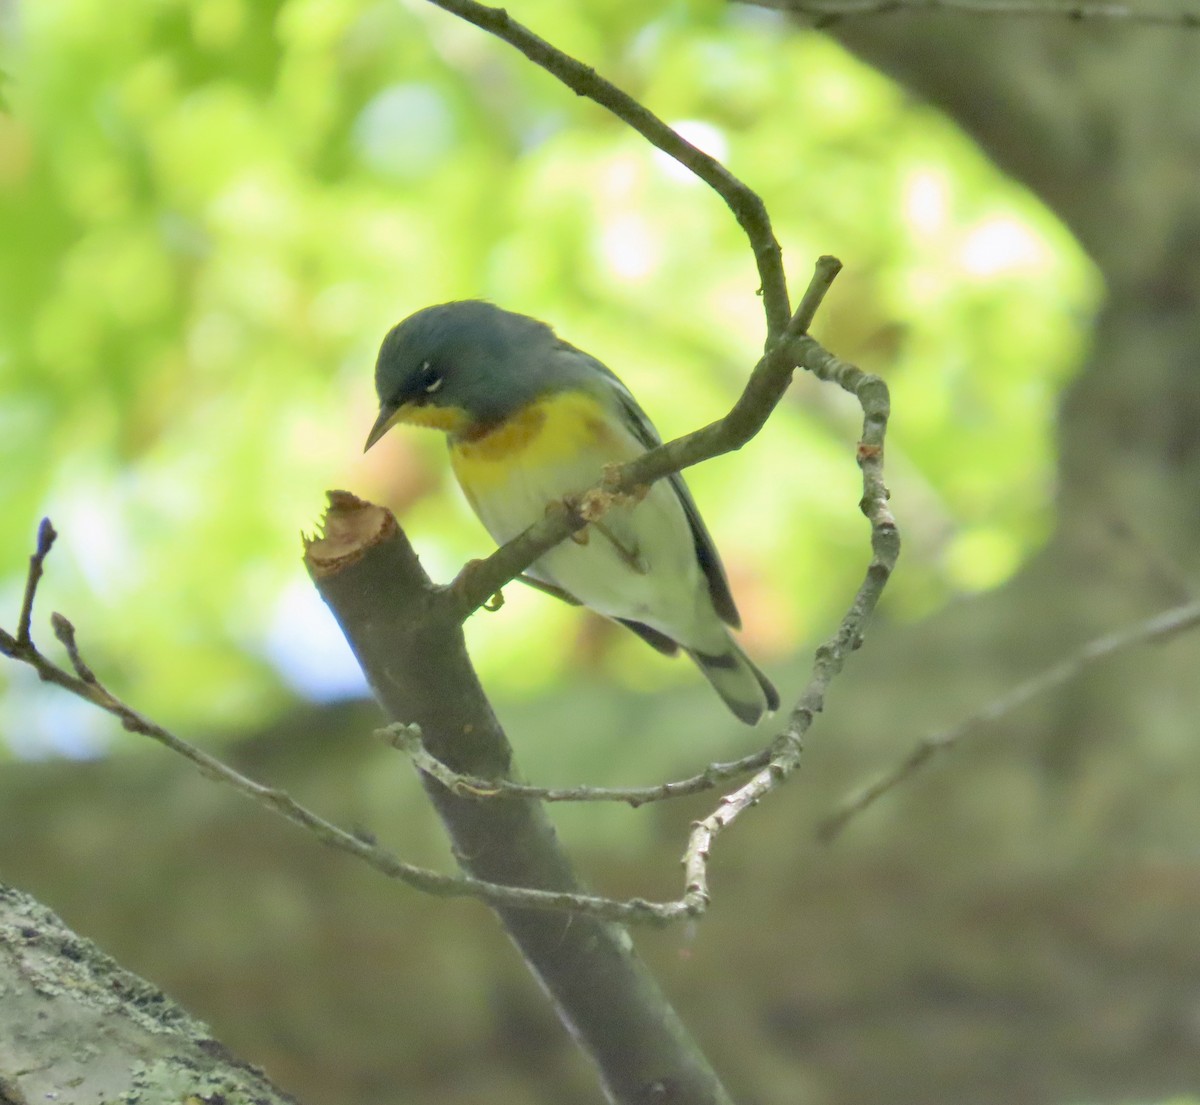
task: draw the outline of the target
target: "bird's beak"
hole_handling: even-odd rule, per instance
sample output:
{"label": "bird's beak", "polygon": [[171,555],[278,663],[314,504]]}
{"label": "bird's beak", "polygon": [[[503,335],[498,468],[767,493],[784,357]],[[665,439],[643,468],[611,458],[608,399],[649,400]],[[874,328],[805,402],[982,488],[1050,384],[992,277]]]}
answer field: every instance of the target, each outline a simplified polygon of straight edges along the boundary
{"label": "bird's beak", "polygon": [[370,431],[365,443],[363,451],[368,451],[391,427],[398,419],[400,408],[389,404],[382,405],[378,417]]}

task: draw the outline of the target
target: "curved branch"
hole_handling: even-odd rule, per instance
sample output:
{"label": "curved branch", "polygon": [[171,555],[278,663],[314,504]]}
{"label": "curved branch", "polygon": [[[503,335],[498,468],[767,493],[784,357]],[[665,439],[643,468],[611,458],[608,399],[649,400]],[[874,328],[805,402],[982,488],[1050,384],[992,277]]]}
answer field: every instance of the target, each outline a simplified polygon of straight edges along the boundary
{"label": "curved branch", "polygon": [[385,743],[407,754],[417,769],[438,780],[440,784],[458,795],[483,799],[496,798],[532,798],[547,802],[621,802],[635,809],[644,804],[688,796],[714,789],[721,782],[763,767],[770,761],[770,750],[761,750],[727,763],[712,763],[702,771],[688,778],[639,787],[597,787],[586,785],[570,787],[545,787],[498,779],[485,779],[454,771],[427,751],[421,742],[419,730],[411,726],[393,725],[375,732]]}
{"label": "curved branch", "polygon": [[694,824],[684,858],[686,881],[684,898],[699,912],[708,901],[707,862],[716,837],[736,819],[780,787],[799,765],[803,751],[803,739],[816,717],[824,709],[825,693],[851,653],[861,645],[866,626],[896,565],[900,551],[900,536],[888,504],[889,494],[884,479],[884,444],[891,405],[886,382],[830,355],[805,336],[801,342],[811,342],[816,375],[837,384],[857,397],[864,411],[863,434],[858,447],[858,459],[863,475],[863,497],[859,506],[871,525],[872,556],[864,579],[833,637],[817,650],[812,672],[783,733],[776,740],[770,762],[744,785],[722,799],[714,813]]}
{"label": "curved branch", "polygon": [[781,250],[762,199],[718,161],[689,142],[631,96],[597,74],[594,70],[547,42],[509,16],[505,9],[489,7],[471,0],[429,0],[436,6],[506,41],[577,94],[586,97],[614,114],[656,147],[680,163],[720,195],[748,237],[758,269],[766,317],[768,342],[785,330],[791,313]]}
{"label": "curved branch", "polygon": [[836,808],[818,824],[817,838],[827,843],[836,838],[850,822],[890,791],[916,774],[933,759],[1038,696],[1075,678],[1092,665],[1128,648],[1163,640],[1200,625],[1200,602],[1189,602],[1173,608],[1124,629],[1089,642],[1073,655],[1013,688],[1005,694],[951,727],[926,737],[915,745],[897,764],[874,780],[847,795]]}

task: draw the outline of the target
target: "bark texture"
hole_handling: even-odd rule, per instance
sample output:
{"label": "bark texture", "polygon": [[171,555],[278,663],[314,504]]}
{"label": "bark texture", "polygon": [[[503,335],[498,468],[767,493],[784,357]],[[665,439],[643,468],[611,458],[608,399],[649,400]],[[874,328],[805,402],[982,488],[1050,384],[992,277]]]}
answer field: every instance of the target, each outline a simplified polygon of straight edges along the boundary
{"label": "bark texture", "polygon": [[229,1105],[286,1105],[296,1100],[272,1086],[261,1072],[235,1058],[208,1030],[150,984],[122,969],[92,943],[77,936],[51,912],[21,891],[0,885],[0,1095],[4,1105],[49,1101],[65,1103],[136,1101],[145,1105],[175,1105],[182,1101],[221,1101]]}
{"label": "bark texture", "polygon": [[[327,537],[307,545],[306,562],[320,592],[338,620],[380,702],[392,721],[420,726],[425,748],[456,771],[483,779],[514,779],[513,752],[471,668],[459,621],[459,603],[446,589],[434,587],[389,512],[336,492],[325,520],[326,533],[353,534],[348,542]],[[667,1100],[682,1105],[728,1105],[729,1097],[636,952],[628,932],[620,925],[585,917],[499,907],[495,911],[577,1042],[595,1063],[611,1101],[625,1105],[656,1105]],[[445,826],[459,867],[477,877],[500,885],[584,893],[540,801],[522,799],[483,801],[454,793],[424,774],[421,779]]]}

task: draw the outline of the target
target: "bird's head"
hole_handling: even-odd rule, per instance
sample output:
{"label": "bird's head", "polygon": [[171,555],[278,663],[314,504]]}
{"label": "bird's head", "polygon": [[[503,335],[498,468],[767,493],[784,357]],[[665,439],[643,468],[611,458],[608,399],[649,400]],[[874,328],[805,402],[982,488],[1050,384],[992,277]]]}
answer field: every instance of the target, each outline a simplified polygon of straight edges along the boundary
{"label": "bird's head", "polygon": [[370,449],[394,424],[403,423],[439,428],[454,438],[475,436],[503,422],[550,389],[549,367],[556,339],[549,327],[533,318],[508,312],[485,301],[467,300],[423,308],[394,327],[384,339],[376,362],[375,381],[380,403],[379,414],[363,449]]}

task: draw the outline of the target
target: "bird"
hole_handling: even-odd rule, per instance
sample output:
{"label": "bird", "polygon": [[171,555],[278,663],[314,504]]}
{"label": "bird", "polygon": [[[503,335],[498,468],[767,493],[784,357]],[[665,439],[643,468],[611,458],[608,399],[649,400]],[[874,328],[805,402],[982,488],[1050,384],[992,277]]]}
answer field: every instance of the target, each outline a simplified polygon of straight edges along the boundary
{"label": "bird", "polygon": [[[544,516],[549,504],[583,494],[600,482],[607,465],[629,461],[662,442],[657,431],[624,383],[600,361],[563,340],[546,323],[481,300],[459,300],[421,308],[393,327],[381,343],[374,372],[380,410],[363,447],[365,453],[397,424],[433,428],[447,435],[451,468],[470,506],[498,545],[507,542]],[[618,501],[603,516],[545,553],[527,569],[522,581],[572,604],[583,605],[629,628],[660,653],[689,655],[732,713],[749,726],[780,706],[777,690],[729,634],[741,622],[719,554],[683,477],[677,473],[653,483],[642,496]]]}

